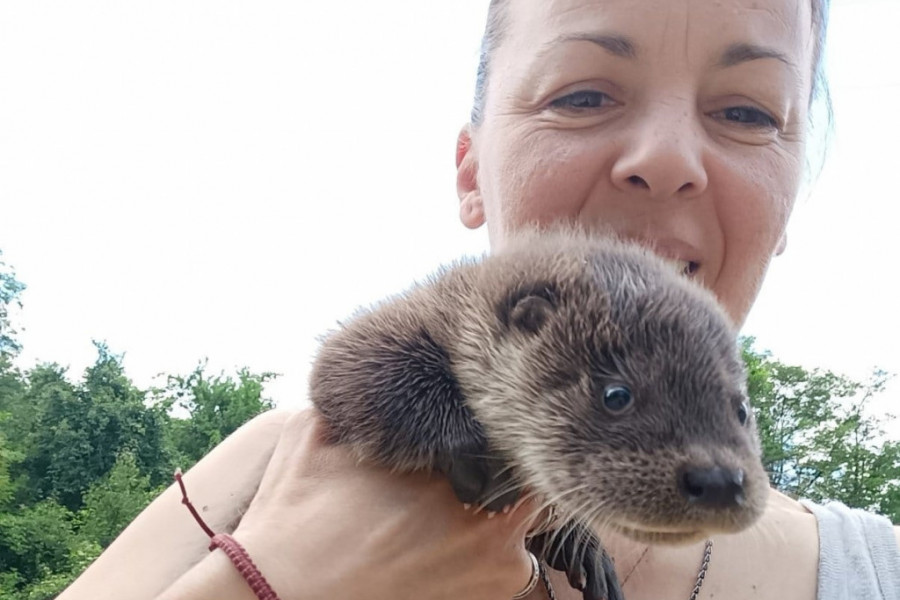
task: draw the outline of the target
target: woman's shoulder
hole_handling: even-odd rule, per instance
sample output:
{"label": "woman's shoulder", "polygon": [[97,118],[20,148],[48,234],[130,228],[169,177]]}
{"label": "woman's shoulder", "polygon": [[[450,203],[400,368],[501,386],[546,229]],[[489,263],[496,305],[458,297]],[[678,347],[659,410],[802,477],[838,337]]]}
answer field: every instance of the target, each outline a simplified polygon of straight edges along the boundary
{"label": "woman's shoulder", "polygon": [[803,500],[802,505],[816,517],[820,549],[819,570],[819,600],[842,600],[846,598],[900,598],[900,538],[896,527],[885,517],[863,510],[851,508],[839,502],[817,503]]}
{"label": "woman's shoulder", "polygon": [[214,448],[185,474],[185,480],[194,495],[202,495],[213,500],[210,505],[221,504],[218,529],[231,530],[253,496],[285,428],[292,423],[301,423],[309,421],[311,409],[273,409],[255,417],[245,423]]}
{"label": "woman's shoulder", "polygon": [[793,600],[816,600],[819,550],[815,516],[797,502],[773,490],[770,495],[766,510],[760,520],[752,527],[738,534],[716,536],[707,579],[704,590],[710,597],[724,597],[733,600],[747,600],[759,598],[789,598]]}
{"label": "woman's shoulder", "polygon": [[230,453],[239,448],[243,451],[254,450],[270,450],[274,448],[285,426],[290,423],[305,423],[309,421],[313,413],[313,408],[275,408],[255,416],[237,429],[218,446],[214,449],[213,453],[224,450]]}
{"label": "woman's shoulder", "polygon": [[277,436],[288,420],[302,414],[307,413],[310,409],[294,409],[274,408],[255,416],[245,423],[231,435],[246,440],[252,438],[261,437],[268,439],[273,436]]}

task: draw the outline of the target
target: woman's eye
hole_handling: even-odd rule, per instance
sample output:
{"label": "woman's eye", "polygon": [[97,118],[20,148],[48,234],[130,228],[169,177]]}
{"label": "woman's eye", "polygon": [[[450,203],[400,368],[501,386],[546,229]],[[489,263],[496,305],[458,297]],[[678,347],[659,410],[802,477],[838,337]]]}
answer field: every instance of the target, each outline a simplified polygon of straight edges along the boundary
{"label": "woman's eye", "polygon": [[777,122],[773,117],[758,109],[750,107],[731,107],[721,111],[721,115],[725,120],[752,127],[763,128],[777,128]]}
{"label": "woman's eye", "polygon": [[578,91],[555,100],[551,103],[551,107],[558,109],[579,110],[586,110],[604,107],[613,101],[608,95],[601,92],[593,91]]}

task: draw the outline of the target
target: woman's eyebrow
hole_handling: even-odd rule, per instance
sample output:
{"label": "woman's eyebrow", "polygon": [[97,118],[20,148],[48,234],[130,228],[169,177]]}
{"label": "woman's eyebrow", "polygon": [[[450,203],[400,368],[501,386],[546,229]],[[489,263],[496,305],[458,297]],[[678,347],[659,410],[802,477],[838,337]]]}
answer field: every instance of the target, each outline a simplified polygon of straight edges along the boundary
{"label": "woman's eyebrow", "polygon": [[636,57],[637,53],[635,44],[628,38],[624,36],[616,34],[592,33],[577,33],[564,35],[557,38],[547,44],[541,49],[540,53],[544,53],[561,43],[576,41],[587,41],[597,45],[616,57],[632,59]]}
{"label": "woman's eyebrow", "polygon": [[[620,58],[633,59],[638,55],[637,45],[628,37],[617,34],[584,32],[560,36],[544,46],[539,53],[544,54],[558,44],[575,41],[587,41],[600,47],[612,55]],[[795,69],[794,64],[785,53],[770,47],[749,43],[736,43],[729,46],[722,54],[717,63],[720,68],[730,67],[753,60],[774,58]]]}
{"label": "woman's eyebrow", "polygon": [[753,60],[774,58],[795,69],[794,63],[790,60],[786,54],[773,48],[747,43],[736,43],[728,47],[719,59],[718,66],[722,68],[730,67]]}

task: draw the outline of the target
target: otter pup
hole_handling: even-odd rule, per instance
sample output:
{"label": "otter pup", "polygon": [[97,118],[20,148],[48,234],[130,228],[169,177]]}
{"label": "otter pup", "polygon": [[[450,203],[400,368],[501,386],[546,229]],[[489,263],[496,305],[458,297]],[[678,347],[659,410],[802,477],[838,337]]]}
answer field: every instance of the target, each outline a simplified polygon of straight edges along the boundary
{"label": "otter pup", "polygon": [[533,537],[530,544],[590,599],[622,597],[612,564],[591,531],[606,528],[643,542],[677,543],[697,540],[715,532],[735,532],[751,525],[764,509],[768,487],[745,389],[745,374],[732,325],[711,294],[675,271],[666,261],[633,244],[571,231],[555,230],[522,234],[501,252],[479,261],[461,261],[438,272],[425,283],[358,315],[324,339],[309,379],[311,399],[328,424],[333,443],[347,444],[358,457],[401,471],[428,470],[446,473],[459,500],[497,511],[509,506],[527,490],[553,506],[567,523],[559,529]]}

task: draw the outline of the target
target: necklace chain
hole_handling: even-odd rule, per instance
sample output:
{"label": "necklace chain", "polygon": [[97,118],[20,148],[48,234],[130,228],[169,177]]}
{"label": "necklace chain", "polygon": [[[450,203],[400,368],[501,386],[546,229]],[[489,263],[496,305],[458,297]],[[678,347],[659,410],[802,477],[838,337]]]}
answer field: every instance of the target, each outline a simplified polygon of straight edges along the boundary
{"label": "necklace chain", "polygon": [[548,598],[550,600],[557,600],[556,596],[546,571],[542,562],[539,569],[541,580],[547,592]]}
{"label": "necklace chain", "polygon": [[690,597],[690,600],[697,600],[701,588],[705,579],[708,569],[710,561],[712,548],[713,544],[712,540],[707,540],[706,543],[703,558],[696,582]]}
{"label": "necklace chain", "polygon": [[[705,546],[703,557],[695,585],[690,596],[689,600],[697,600],[700,591],[705,579],[709,566],[713,544],[712,540],[707,540]],[[539,567],[539,572],[541,580],[547,592],[549,600],[558,600],[542,562]],[[627,581],[649,550],[648,546],[623,581],[622,586]]]}

